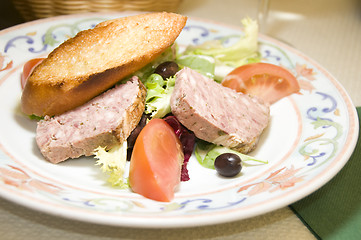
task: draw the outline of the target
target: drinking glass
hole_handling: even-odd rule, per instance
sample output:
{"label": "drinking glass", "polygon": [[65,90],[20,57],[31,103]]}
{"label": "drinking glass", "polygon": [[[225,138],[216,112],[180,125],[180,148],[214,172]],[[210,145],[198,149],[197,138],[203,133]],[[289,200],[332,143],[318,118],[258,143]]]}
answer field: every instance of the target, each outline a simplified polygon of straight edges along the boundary
{"label": "drinking glass", "polygon": [[265,33],[266,31],[267,25],[267,21],[269,9],[270,0],[258,0],[258,19],[259,29],[261,33]]}

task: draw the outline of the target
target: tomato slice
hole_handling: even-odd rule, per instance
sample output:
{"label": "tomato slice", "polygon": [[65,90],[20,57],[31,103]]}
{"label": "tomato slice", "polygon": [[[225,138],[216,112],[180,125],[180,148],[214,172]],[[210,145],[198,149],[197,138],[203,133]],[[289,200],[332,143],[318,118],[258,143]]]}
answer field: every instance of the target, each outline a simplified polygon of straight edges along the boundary
{"label": "tomato slice", "polygon": [[157,201],[168,202],[174,198],[174,193],[176,188],[180,182],[182,163],[184,158],[181,144],[170,125],[161,119],[152,119],[141,131],[136,140],[133,150],[130,162],[129,181],[130,186],[133,191],[146,197]]}
{"label": "tomato slice", "polygon": [[40,64],[44,59],[45,58],[36,58],[28,61],[24,64],[23,71],[21,75],[21,85],[22,89],[24,89],[26,82],[28,78],[36,66]]}
{"label": "tomato slice", "polygon": [[241,66],[235,69],[226,76],[222,82],[222,85],[233,89],[237,91],[257,96],[271,104],[293,93],[299,92],[300,88],[299,84],[295,76],[286,69],[279,66],[267,63],[253,63]]}

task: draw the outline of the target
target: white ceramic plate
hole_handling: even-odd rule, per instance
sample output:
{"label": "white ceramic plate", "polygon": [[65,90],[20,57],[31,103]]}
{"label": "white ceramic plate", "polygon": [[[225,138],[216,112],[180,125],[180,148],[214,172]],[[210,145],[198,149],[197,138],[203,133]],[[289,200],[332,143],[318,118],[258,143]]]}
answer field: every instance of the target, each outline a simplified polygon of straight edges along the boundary
{"label": "white ceramic plate", "polygon": [[[262,137],[258,147],[252,154],[258,158],[270,161],[265,165],[244,167],[241,176],[229,179],[219,177],[214,170],[205,169],[192,157],[189,164],[190,181],[182,183],[173,201],[169,203],[156,202],[145,198],[130,191],[111,188],[106,182],[106,177],[94,163],[94,158],[81,158],[54,165],[44,160],[34,141],[36,124],[20,113],[19,102],[21,94],[20,79],[23,64],[30,59],[47,55],[54,47],[80,30],[88,28],[103,20],[127,15],[132,13],[116,13],[112,14],[93,14],[66,16],[40,20],[13,27],[0,32],[0,195],[9,200],[40,211],[68,218],[109,225],[140,227],[181,227],[212,224],[248,218],[286,206],[308,195],[326,183],[342,168],[349,158],[355,146],[358,134],[358,118],[352,102],[342,86],[324,69],[315,62],[298,51],[273,39],[264,36],[260,37],[260,50],[264,61],[282,65],[288,68],[296,75],[302,86],[301,94],[295,94],[278,102],[271,107],[271,124]],[[240,28],[197,19],[190,19],[177,41],[181,45],[196,44],[207,40],[225,36],[243,34]]]}

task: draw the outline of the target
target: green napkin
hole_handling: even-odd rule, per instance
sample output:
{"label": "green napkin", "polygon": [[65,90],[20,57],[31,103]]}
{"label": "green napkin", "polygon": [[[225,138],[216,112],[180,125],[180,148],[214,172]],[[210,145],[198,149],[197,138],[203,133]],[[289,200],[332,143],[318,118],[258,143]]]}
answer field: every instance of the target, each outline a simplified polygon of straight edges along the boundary
{"label": "green napkin", "polygon": [[[355,149],[350,159],[341,171],[328,183],[316,192],[305,198],[289,206],[314,234],[317,238],[324,239],[340,239],[344,240],[361,239],[361,139],[360,135]],[[357,107],[359,119],[361,119],[361,107]]]}

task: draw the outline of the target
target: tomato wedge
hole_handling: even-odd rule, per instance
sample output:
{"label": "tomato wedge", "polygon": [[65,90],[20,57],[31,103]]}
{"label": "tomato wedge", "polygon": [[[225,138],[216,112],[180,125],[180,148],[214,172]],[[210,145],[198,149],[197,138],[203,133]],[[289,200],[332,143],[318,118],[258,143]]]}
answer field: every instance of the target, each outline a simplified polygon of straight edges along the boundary
{"label": "tomato wedge", "polygon": [[44,59],[45,58],[36,58],[28,61],[24,64],[23,71],[21,75],[21,85],[22,89],[24,89],[26,82],[28,78],[36,66],[40,64]]}
{"label": "tomato wedge", "polygon": [[174,193],[176,188],[180,182],[182,163],[184,158],[181,144],[170,125],[161,119],[152,119],[141,131],[137,138],[133,150],[130,162],[129,181],[130,186],[133,191],[146,197],[157,201],[168,202],[174,198]]}
{"label": "tomato wedge", "polygon": [[222,85],[233,89],[237,91],[257,96],[271,104],[293,93],[299,92],[300,88],[299,84],[295,76],[286,69],[279,66],[267,63],[253,63],[241,66],[235,69],[226,76],[222,81]]}

